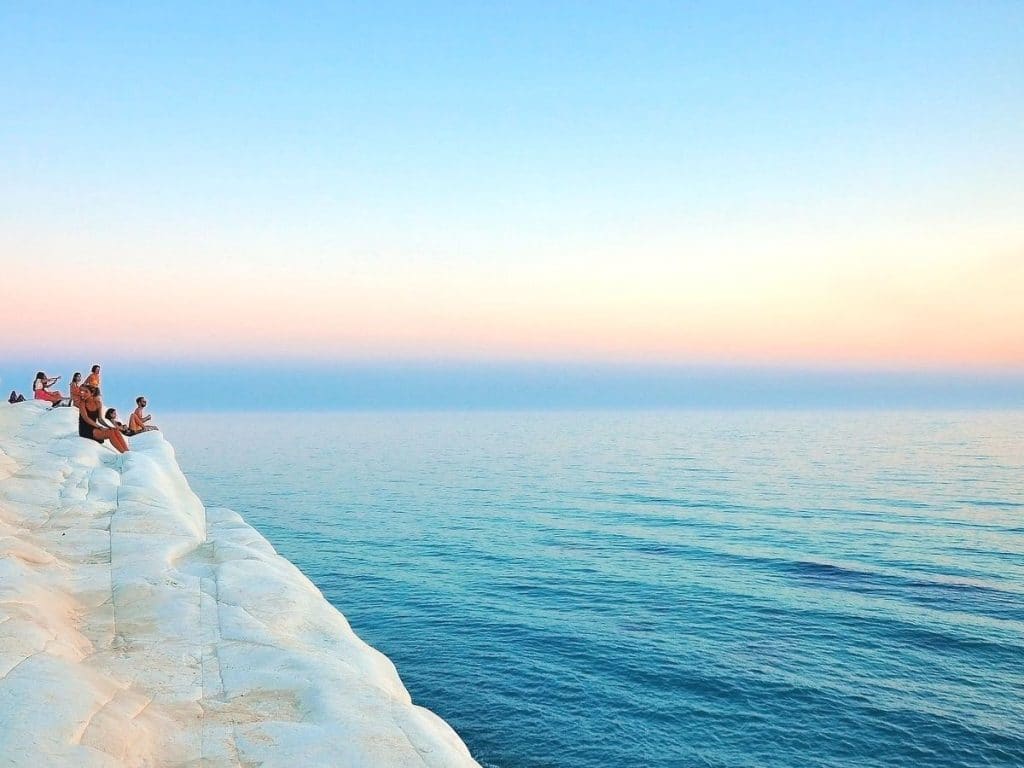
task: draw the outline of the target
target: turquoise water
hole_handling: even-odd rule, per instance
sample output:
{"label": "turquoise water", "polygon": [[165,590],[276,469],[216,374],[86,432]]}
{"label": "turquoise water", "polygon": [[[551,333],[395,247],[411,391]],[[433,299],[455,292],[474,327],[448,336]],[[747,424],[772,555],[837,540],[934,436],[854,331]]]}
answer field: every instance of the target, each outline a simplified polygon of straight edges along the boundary
{"label": "turquoise water", "polygon": [[342,413],[323,415],[170,415],[160,419],[193,486],[208,504],[234,507],[307,573],[362,637],[392,658],[414,699],[452,722],[482,764],[501,768],[679,766],[1024,766],[1024,413],[700,413],[550,413]]}

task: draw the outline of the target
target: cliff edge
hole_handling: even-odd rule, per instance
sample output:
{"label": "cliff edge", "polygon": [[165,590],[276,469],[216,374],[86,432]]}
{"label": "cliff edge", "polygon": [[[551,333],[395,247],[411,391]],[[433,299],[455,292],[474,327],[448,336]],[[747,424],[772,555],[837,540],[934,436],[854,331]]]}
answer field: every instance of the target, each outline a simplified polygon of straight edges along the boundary
{"label": "cliff edge", "polygon": [[77,435],[77,414],[71,409],[49,409],[32,402],[0,406],[0,755],[5,766],[100,768],[155,766],[199,768],[354,766],[452,767],[477,765],[456,733],[435,714],[413,705],[390,660],[361,641],[315,586],[234,511],[205,508],[179,469],[172,448],[157,431],[131,438],[132,452],[123,456]]}

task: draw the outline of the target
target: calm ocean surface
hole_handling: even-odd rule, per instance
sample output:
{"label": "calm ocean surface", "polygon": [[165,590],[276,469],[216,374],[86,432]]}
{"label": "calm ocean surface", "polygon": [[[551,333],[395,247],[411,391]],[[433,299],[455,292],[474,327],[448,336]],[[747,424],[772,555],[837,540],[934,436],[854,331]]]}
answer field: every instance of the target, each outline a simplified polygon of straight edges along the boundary
{"label": "calm ocean surface", "polygon": [[504,768],[629,768],[647,766],[1024,766],[1024,413],[817,412],[681,412],[391,413],[161,415],[160,420],[193,487],[208,505],[237,509],[320,587],[364,639],[392,658],[415,701],[439,713],[457,729],[482,765]]}

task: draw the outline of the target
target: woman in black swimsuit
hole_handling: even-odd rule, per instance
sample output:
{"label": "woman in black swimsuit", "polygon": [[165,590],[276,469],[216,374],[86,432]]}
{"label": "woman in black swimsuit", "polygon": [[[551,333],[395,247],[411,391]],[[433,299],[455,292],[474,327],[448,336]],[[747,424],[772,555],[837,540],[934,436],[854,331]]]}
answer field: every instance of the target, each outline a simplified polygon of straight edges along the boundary
{"label": "woman in black swimsuit", "polygon": [[102,443],[108,438],[117,451],[123,454],[129,450],[127,442],[123,434],[119,430],[101,426],[98,421],[102,408],[99,389],[90,385],[82,385],[80,390],[79,413],[79,436]]}

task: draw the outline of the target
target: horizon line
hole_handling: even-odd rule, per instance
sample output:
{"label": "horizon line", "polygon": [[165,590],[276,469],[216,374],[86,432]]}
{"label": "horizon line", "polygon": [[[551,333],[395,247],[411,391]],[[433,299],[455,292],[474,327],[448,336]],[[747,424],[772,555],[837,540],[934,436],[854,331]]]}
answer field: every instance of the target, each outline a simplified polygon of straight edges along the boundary
{"label": "horizon line", "polygon": [[[97,356],[79,364],[83,374],[94,364],[109,365],[185,366],[196,370],[236,367],[255,369],[307,366],[331,369],[471,369],[511,368],[516,369],[562,369],[676,372],[690,371],[743,374],[772,373],[850,373],[876,375],[896,375],[919,374],[935,375],[968,373],[1002,376],[1024,375],[1024,361],[996,363],[958,362],[909,362],[901,364],[890,361],[880,361],[730,360],[609,359],[603,358],[414,356],[406,357],[346,357],[324,358],[301,356],[247,357],[194,357],[115,354]],[[33,357],[11,356],[0,368],[24,367],[38,370],[40,357],[65,363],[73,354],[57,352]]]}

